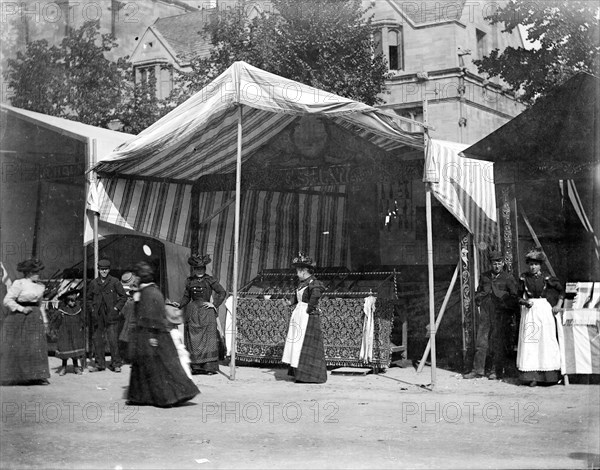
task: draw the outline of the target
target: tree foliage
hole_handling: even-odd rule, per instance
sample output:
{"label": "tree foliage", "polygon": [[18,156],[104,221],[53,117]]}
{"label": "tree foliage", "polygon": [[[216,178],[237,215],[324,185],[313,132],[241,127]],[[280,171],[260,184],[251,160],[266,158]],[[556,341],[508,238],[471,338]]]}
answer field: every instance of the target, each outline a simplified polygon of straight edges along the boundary
{"label": "tree foliage", "polygon": [[122,79],[122,97],[116,109],[116,115],[123,126],[123,131],[128,133],[137,134],[151,125],[173,108],[169,103],[159,99],[156,94],[157,84],[157,79],[154,69],[151,69],[145,80],[136,79],[132,69],[128,69],[126,76]]}
{"label": "tree foliage", "polygon": [[111,120],[120,119],[131,132],[139,132],[160,117],[162,109],[154,93],[149,93],[149,83],[139,87],[135,87],[132,65],[126,57],[113,61],[106,58],[105,53],[118,46],[112,35],[100,34],[98,22],[87,22],[78,29],[70,29],[59,46],[50,46],[46,40],[30,42],[24,52],[19,51],[14,59],[8,59],[5,76],[13,93],[11,104],[17,107],[65,118],[92,125],[106,127]]}
{"label": "tree foliage", "polygon": [[369,104],[382,102],[378,95],[384,91],[387,66],[382,55],[375,55],[372,34],[374,30],[369,19],[365,20],[365,13],[360,0],[273,0],[274,13],[263,12],[250,21],[243,7],[230,10],[222,10],[215,14],[204,31],[213,46],[208,57],[195,57],[191,62],[192,70],[188,73],[182,73],[176,79],[175,101],[180,102],[207,84],[236,61],[245,61],[257,67],[290,79]]}
{"label": "tree foliage", "polygon": [[505,26],[504,32],[511,32],[521,24],[526,28],[528,40],[539,44],[539,48],[530,49],[509,47],[500,52],[497,48],[483,59],[474,61],[481,73],[502,78],[514,91],[521,92],[523,101],[530,103],[577,72],[583,71],[595,74],[599,73],[600,42],[599,29],[599,8],[597,2],[585,0],[547,0],[535,2],[528,0],[512,0],[506,6],[499,8],[490,16],[486,18],[493,24],[503,22]]}

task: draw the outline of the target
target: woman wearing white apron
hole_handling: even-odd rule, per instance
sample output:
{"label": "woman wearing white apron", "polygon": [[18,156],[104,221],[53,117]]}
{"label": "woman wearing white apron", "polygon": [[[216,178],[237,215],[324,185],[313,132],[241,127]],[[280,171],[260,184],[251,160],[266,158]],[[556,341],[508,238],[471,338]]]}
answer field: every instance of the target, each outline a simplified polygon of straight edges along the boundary
{"label": "woman wearing white apron", "polygon": [[288,300],[289,305],[296,305],[291,317],[283,354],[282,362],[290,365],[288,374],[296,378],[296,383],[325,383],[327,379],[327,373],[322,332],[320,322],[320,312],[317,306],[324,289],[324,285],[314,277],[315,266],[312,259],[301,254],[292,260],[292,264],[296,269],[297,275],[300,281],[294,297]]}
{"label": "woman wearing white apron", "polygon": [[554,315],[561,310],[564,299],[564,290],[558,278],[542,274],[541,266],[546,260],[545,254],[539,250],[535,249],[526,254],[526,261],[530,270],[520,276],[519,294],[521,307],[521,317],[519,333],[517,360],[520,381],[535,387],[538,382],[549,383],[557,383],[560,377],[560,351],[557,336],[556,320]]}

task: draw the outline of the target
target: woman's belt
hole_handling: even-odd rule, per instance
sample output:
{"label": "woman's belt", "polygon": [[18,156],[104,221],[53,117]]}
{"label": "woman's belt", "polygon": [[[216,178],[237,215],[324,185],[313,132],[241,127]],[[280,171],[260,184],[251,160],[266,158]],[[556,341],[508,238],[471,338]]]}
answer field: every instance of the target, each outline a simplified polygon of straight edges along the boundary
{"label": "woman's belt", "polygon": [[39,306],[39,302],[25,302],[17,301],[17,303],[21,306],[25,307],[29,306],[33,307],[37,307]]}

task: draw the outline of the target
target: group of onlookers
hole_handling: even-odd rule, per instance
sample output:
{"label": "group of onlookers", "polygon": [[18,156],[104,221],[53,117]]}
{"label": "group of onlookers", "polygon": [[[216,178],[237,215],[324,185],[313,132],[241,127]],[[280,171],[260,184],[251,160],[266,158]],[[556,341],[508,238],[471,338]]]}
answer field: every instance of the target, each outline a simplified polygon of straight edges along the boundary
{"label": "group of onlookers", "polygon": [[[192,374],[216,374],[219,370],[219,342],[223,340],[219,330],[218,307],[225,300],[226,291],[215,278],[207,274],[206,267],[211,261],[209,255],[192,255],[188,261],[192,271],[186,282],[180,302],[167,302],[155,282],[153,267],[142,261],[118,279],[110,275],[110,260],[103,259],[98,262],[99,276],[89,283],[85,300],[90,313],[90,325],[94,360],[88,371],[99,372],[107,369],[121,373],[124,357],[132,366],[127,398],[131,403],[170,406],[189,400],[200,392],[191,378]],[[522,382],[534,387],[538,383],[556,383],[560,377],[560,357],[554,315],[561,310],[565,295],[563,287],[557,278],[543,273],[542,266],[546,260],[543,251],[535,249],[525,255],[529,270],[516,279],[506,270],[502,254],[494,251],[490,256],[492,269],[482,274],[475,297],[479,312],[473,369],[465,378],[486,377],[486,359],[490,356],[491,362],[487,375],[491,379],[500,379],[510,368],[507,351],[507,335],[511,319],[517,309],[521,308],[516,365]],[[39,259],[28,259],[18,264],[17,269],[24,276],[11,283],[2,267],[2,294],[4,308],[0,349],[0,383],[48,384],[49,374],[47,336],[50,332],[50,319],[43,302],[45,287],[39,278],[44,266]],[[314,275],[315,264],[311,258],[301,253],[291,261],[300,282],[289,304],[294,306],[285,343],[282,362],[289,365],[289,373],[297,382],[324,383],[328,379],[318,305],[325,287]],[[81,374],[85,363],[85,338],[80,291],[70,289],[60,295],[58,307],[52,314],[57,338],[56,356],[63,361],[57,373],[65,376],[71,358],[74,373]],[[106,345],[112,359],[107,367],[105,356]],[[182,322],[185,327],[183,341],[178,328]]]}
{"label": "group of onlookers", "polygon": [[[493,269],[481,274],[474,300],[479,307],[476,347],[472,371],[464,376],[467,380],[486,376],[490,379],[499,379],[510,375],[510,371],[515,365],[518,372],[518,377],[521,382],[535,387],[538,383],[557,383],[560,379],[560,371],[561,363],[555,316],[561,311],[565,297],[564,287],[558,279],[544,272],[543,267],[547,260],[545,254],[539,249],[533,249],[526,254],[526,262],[529,269],[520,275],[518,280],[506,270],[503,254],[497,251],[492,252],[489,257]],[[512,347],[510,336],[510,322],[520,314],[516,364],[511,364],[509,351]],[[486,359],[488,355],[491,360],[490,368],[486,375]]]}

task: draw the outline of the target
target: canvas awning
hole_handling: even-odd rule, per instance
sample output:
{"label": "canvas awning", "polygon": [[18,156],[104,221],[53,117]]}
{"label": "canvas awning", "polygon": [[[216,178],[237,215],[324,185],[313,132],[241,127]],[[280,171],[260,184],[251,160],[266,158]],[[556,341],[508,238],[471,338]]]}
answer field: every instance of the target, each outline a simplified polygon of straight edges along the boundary
{"label": "canvas awning", "polygon": [[137,136],[134,140],[121,146],[96,167],[95,171],[104,176],[134,177],[138,179],[159,179],[163,181],[193,182],[207,174],[235,172],[237,145],[238,105],[243,111],[242,161],[246,161],[253,152],[265,144],[298,117],[309,114],[327,118],[367,140],[387,152],[403,148],[423,148],[423,135],[404,131],[397,120],[385,112],[364,104],[345,98],[263,71],[244,62],[236,62],[213,82]]}

